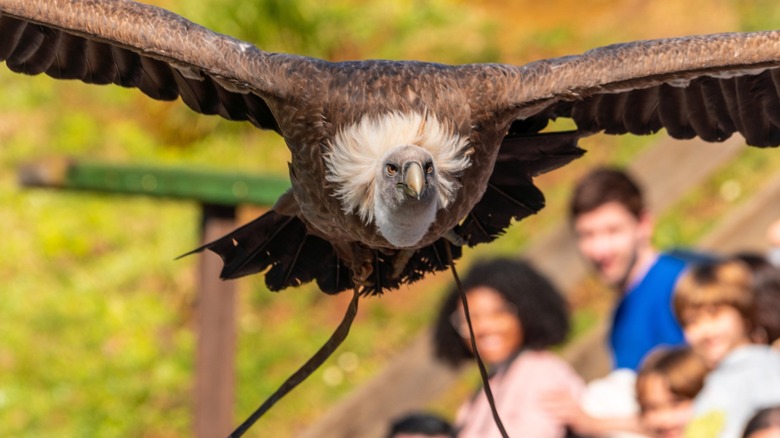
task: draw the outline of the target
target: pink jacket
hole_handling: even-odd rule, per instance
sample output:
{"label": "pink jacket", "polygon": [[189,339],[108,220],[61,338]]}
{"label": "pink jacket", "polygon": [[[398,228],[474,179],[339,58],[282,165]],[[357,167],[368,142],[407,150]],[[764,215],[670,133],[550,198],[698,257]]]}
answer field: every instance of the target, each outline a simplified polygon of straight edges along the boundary
{"label": "pink jacket", "polygon": [[[546,351],[525,351],[515,358],[506,370],[495,375],[490,379],[490,383],[497,409],[506,430],[510,437],[552,438],[565,436],[565,425],[558,422],[545,411],[538,401],[543,394],[553,391],[570,391],[574,398],[579,400],[584,388],[584,382],[566,362],[553,353]],[[485,438],[500,437],[500,433],[494,422],[484,391],[481,389],[476,397],[467,401],[460,407],[455,424],[460,430],[458,438]]]}

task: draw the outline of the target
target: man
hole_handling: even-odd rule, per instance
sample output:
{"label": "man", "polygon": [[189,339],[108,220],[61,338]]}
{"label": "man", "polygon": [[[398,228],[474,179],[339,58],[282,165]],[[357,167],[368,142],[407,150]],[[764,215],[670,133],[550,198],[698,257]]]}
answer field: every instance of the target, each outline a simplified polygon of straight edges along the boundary
{"label": "man", "polygon": [[620,294],[619,302],[614,311],[609,341],[615,369],[638,369],[642,358],[655,346],[663,344],[674,345],[684,343],[683,333],[673,314],[671,304],[675,284],[686,264],[678,257],[657,252],[651,243],[654,222],[644,203],[641,189],[624,171],[600,167],[587,175],[576,186],[570,205],[570,217],[579,250],[594,268],[600,279]]}

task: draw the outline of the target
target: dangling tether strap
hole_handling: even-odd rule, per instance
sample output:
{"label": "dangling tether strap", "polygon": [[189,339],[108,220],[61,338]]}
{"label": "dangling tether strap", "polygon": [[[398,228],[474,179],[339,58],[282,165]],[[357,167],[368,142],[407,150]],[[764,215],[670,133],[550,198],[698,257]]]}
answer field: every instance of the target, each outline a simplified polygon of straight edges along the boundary
{"label": "dangling tether strap", "polygon": [[229,436],[229,438],[236,438],[240,437],[263,415],[277,402],[315,371],[316,371],[323,362],[329,358],[345,339],[349,332],[352,323],[357,313],[358,307],[359,293],[356,287],[354,293],[342,321],[328,340],[311,358],[292,375],[254,412],[232,433]]}
{"label": "dangling tether strap", "polygon": [[478,352],[467,301],[465,292],[463,289],[453,261],[450,246],[450,244],[447,240],[445,243],[448,259],[455,282],[459,292],[469,330],[471,346],[478,366],[483,384],[484,391],[490,407],[494,421],[503,438],[509,438],[505,429],[497,411],[493,395],[489,384],[489,380],[487,372],[483,362]]}

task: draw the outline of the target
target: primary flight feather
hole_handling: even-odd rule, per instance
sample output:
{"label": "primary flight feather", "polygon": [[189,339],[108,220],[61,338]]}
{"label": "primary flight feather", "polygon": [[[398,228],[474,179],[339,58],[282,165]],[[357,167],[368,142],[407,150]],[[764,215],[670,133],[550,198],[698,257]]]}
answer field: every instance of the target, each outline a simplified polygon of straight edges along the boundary
{"label": "primary flight feather", "polygon": [[[375,294],[450,266],[445,246],[452,245],[455,259],[463,246],[495,240],[511,222],[538,211],[545,201],[531,179],[581,156],[577,139],[597,132],[647,134],[665,128],[672,137],[721,142],[737,131],[753,146],[776,146],[780,141],[780,32],[734,33],[637,42],[595,49],[582,55],[545,60],[521,66],[495,64],[447,65],[429,63],[370,60],[334,63],[308,57],[265,52],[248,43],[210,31],[166,10],[126,0],[0,0],[0,59],[14,72],[137,88],[156,100],[180,99],[193,110],[274,130],[285,139],[292,156],[289,168],[292,187],[267,214],[203,248],[217,252],[225,261],[222,277],[231,278],[263,271],[270,289],[277,290],[314,280],[328,294],[355,287]],[[541,132],[549,120],[571,117],[578,129],[568,132]]]}

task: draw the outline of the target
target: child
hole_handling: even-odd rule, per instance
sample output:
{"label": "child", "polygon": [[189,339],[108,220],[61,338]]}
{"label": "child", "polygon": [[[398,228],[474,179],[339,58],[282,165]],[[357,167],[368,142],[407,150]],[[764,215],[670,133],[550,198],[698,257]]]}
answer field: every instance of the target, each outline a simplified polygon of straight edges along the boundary
{"label": "child", "polygon": [[754,307],[754,326],[751,338],[754,343],[769,344],[776,348],[780,348],[780,266],[772,265],[763,255],[747,252],[736,254],[735,258],[745,262],[752,272],[753,276],[753,288],[755,296]]}
{"label": "child", "polygon": [[637,400],[640,407],[642,425],[651,436],[659,438],[680,438],[684,436],[685,428],[693,416],[693,400],[702,388],[707,369],[702,360],[688,347],[660,347],[648,355],[642,364],[637,376],[636,387]]}
{"label": "child", "polygon": [[681,324],[686,339],[694,351],[711,371],[705,379],[704,386],[694,402],[694,420],[686,430],[691,436],[738,437],[748,419],[760,408],[780,402],[780,354],[767,346],[751,344],[750,335],[754,325],[754,295],[751,272],[745,264],[736,260],[729,260],[694,267],[681,278],[674,296],[674,312]]}

